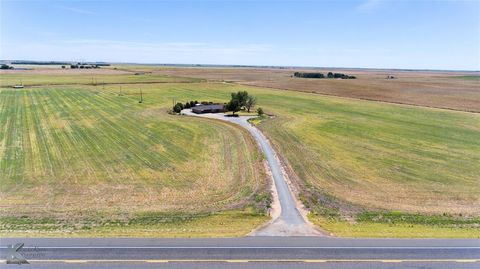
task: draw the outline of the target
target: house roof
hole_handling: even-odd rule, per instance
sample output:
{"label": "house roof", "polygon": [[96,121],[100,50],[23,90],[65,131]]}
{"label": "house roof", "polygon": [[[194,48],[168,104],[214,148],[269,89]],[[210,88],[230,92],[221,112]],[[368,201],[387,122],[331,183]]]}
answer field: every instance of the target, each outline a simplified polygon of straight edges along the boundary
{"label": "house roof", "polygon": [[199,105],[192,108],[192,109],[199,110],[206,110],[219,109],[223,109],[224,107],[224,105],[222,104],[213,104],[211,105]]}

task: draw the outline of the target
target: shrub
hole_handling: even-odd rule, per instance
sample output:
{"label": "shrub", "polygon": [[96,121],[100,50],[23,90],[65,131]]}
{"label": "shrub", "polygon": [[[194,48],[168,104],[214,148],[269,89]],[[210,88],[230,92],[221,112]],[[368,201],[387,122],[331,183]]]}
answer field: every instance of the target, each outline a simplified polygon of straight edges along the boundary
{"label": "shrub", "polygon": [[180,113],[181,111],[184,107],[182,103],[176,103],[173,108],[173,111],[177,113]]}

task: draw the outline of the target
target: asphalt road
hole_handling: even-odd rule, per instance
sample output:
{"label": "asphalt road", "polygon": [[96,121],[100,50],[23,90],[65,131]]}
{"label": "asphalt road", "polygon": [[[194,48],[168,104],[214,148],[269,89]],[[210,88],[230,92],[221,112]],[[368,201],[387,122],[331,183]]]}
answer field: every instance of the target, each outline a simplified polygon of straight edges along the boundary
{"label": "asphalt road", "polygon": [[254,235],[263,236],[297,236],[320,235],[320,232],[314,229],[303,217],[297,208],[297,203],[284,177],[281,164],[277,158],[274,150],[267,139],[257,128],[253,126],[247,121],[252,116],[232,117],[226,117],[222,114],[198,114],[192,113],[190,109],[184,109],[181,114],[193,116],[217,119],[237,124],[243,127],[250,132],[259,145],[267,160],[274,182],[275,187],[278,195],[281,211],[280,215],[277,219],[273,220],[271,224],[254,232]]}
{"label": "asphalt road", "polygon": [[[362,239],[307,237],[247,237],[243,238],[205,239],[165,239],[119,238],[51,239],[13,238],[0,240],[0,258],[5,259],[8,244],[26,243],[20,253],[31,263],[27,268],[480,268],[480,240],[476,239]],[[0,268],[12,268],[12,265],[1,264]]]}

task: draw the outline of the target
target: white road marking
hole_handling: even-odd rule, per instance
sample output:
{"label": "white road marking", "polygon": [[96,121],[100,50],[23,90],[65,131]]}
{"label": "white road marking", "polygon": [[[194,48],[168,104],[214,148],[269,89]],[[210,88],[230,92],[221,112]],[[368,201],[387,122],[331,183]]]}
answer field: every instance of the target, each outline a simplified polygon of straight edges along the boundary
{"label": "white road marking", "polygon": [[[127,259],[123,260],[117,259],[104,259],[68,260],[28,260],[32,263],[123,263],[136,263],[140,262],[151,263],[162,263],[175,262],[179,263],[202,262],[218,262],[237,263],[260,262],[270,263],[271,262],[299,262],[312,263],[341,262],[369,262],[390,263],[413,262],[423,263],[424,262],[441,262],[470,263],[480,262],[480,259],[400,259],[396,260],[376,259],[323,259],[313,260],[291,259],[246,259],[242,260],[214,259],[184,259],[186,260],[178,259],[152,260],[137,260]],[[6,262],[6,260],[0,260],[0,264]]]}
{"label": "white road marking", "polygon": [[[126,246],[44,246],[46,247],[38,246],[33,247],[23,247],[23,249],[480,249],[480,246],[459,246],[445,247],[437,246],[429,247],[417,246],[413,247],[405,246],[335,246],[294,246],[290,247],[286,246],[244,246],[246,247],[238,246],[167,246],[130,246],[132,247]],[[2,246],[0,249],[6,249],[7,247]]]}

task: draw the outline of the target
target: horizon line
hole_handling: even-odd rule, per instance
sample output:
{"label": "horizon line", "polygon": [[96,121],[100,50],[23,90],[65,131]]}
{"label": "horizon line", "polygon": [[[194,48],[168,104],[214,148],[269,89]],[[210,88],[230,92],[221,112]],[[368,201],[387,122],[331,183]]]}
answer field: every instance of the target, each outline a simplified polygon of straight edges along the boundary
{"label": "horizon line", "polygon": [[10,62],[8,63],[19,61],[17,62],[48,63],[86,63],[121,64],[144,65],[178,66],[203,67],[242,67],[246,68],[250,67],[257,68],[293,68],[291,69],[300,68],[323,69],[336,69],[369,70],[385,70],[408,71],[433,71],[464,72],[480,72],[480,70],[454,69],[418,68],[399,68],[377,67],[339,67],[317,66],[284,65],[271,65],[227,64],[216,64],[194,63],[153,63],[137,62],[95,61],[73,61],[51,60],[8,60],[0,59],[0,63],[5,64],[3,63]]}

